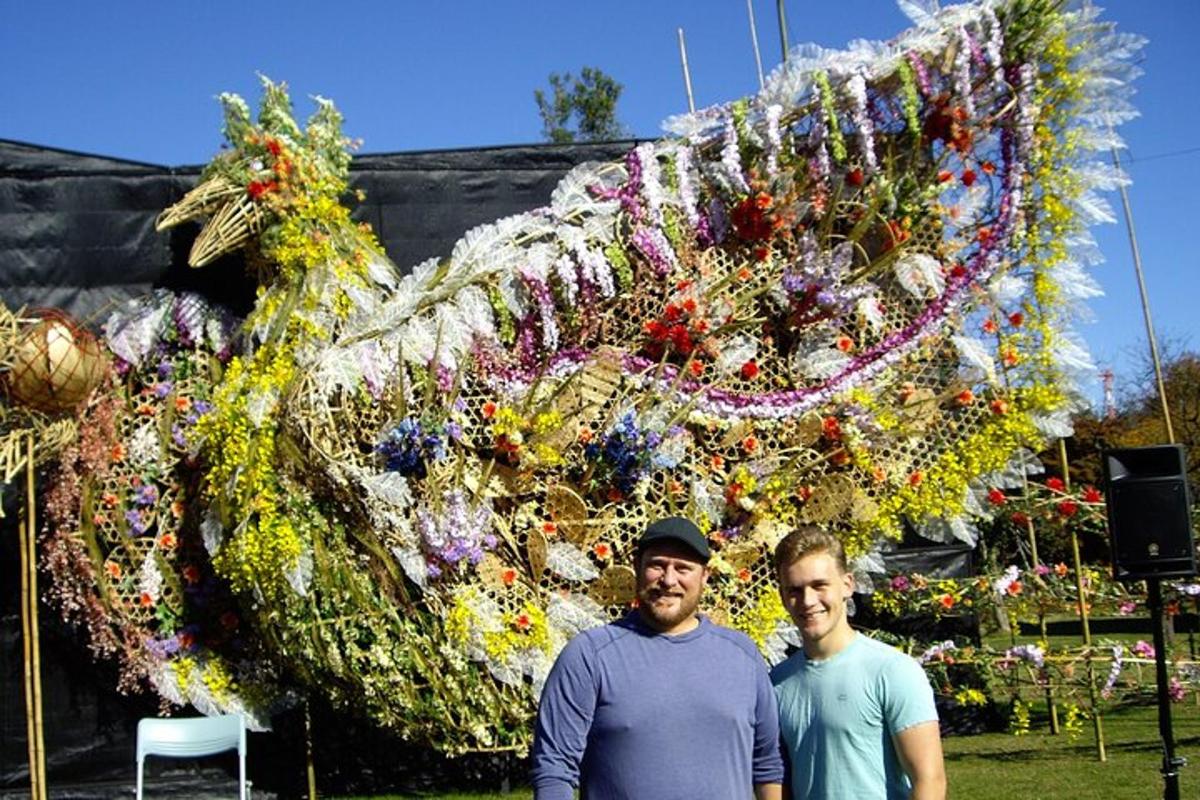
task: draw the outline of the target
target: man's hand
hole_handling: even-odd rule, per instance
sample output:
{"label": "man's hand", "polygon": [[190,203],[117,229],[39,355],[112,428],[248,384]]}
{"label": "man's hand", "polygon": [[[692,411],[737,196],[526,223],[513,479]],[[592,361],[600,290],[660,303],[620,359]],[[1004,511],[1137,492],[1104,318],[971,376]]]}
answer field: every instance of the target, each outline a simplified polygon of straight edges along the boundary
{"label": "man's hand", "polygon": [[755,784],[754,791],[756,800],[782,800],[783,797],[781,784],[772,783],[770,784]]}
{"label": "man's hand", "polygon": [[911,800],[945,800],[947,787],[939,727],[935,720],[911,726],[894,735],[893,739],[900,762],[913,784]]}

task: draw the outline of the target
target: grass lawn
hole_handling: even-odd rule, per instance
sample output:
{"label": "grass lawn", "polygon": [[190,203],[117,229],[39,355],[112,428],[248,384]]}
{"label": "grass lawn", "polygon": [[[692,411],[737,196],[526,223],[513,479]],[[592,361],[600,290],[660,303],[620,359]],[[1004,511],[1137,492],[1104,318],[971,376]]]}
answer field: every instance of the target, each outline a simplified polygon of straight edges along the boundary
{"label": "grass lawn", "polygon": [[[1158,735],[1156,707],[1152,704],[1131,706],[1115,710],[1103,719],[1109,760],[1103,764],[1096,760],[1091,722],[1085,722],[1083,733],[1074,741],[1040,732],[1045,729],[1044,719],[1033,717],[1033,733],[1019,737],[1006,733],[948,737],[944,743],[951,798],[1027,797],[1032,798],[1113,798],[1117,800],[1151,800],[1162,797],[1161,747]],[[1200,709],[1193,699],[1172,706],[1177,754],[1188,758],[1192,765],[1181,770],[1181,798],[1200,797]],[[423,795],[434,800],[530,800],[532,793],[522,786],[507,793],[456,793]],[[379,800],[400,795],[374,797]]]}

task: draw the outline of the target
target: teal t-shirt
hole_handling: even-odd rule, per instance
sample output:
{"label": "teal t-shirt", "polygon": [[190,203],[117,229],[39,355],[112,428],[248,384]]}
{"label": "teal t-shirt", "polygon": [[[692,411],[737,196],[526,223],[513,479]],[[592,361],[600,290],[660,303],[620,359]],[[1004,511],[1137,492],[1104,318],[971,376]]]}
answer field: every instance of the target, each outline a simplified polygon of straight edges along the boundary
{"label": "teal t-shirt", "polygon": [[790,763],[793,800],[834,800],[841,797],[862,800],[908,798],[912,785],[902,769],[891,736],[911,726],[938,719],[931,687],[922,668],[915,659],[887,645],[857,633],[849,645],[830,659],[810,661],[801,650],[774,668],[770,676],[779,702],[781,732]]}

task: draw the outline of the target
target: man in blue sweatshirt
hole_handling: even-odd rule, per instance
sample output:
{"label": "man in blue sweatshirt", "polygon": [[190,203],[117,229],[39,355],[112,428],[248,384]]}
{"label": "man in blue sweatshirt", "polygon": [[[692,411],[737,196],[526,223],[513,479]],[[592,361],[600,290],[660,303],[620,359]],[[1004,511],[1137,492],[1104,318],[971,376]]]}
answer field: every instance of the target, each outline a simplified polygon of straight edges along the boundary
{"label": "man in blue sweatshirt", "polygon": [[703,534],[688,520],[673,516],[650,525],[634,551],[638,608],[617,622],[579,634],[563,649],[548,678],[541,697],[533,751],[532,780],[535,800],[569,800],[577,786],[586,800],[780,800],[783,775],[776,704],[763,659],[746,635],[718,626],[696,612],[708,575],[709,546]]}

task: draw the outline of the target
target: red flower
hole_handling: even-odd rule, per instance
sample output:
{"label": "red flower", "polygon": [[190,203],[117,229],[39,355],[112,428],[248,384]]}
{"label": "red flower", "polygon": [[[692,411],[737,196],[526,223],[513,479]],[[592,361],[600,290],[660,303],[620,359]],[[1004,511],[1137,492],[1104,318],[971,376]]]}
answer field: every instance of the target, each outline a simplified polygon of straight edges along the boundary
{"label": "red flower", "polygon": [[1020,312],[1014,312],[1008,316],[1008,320],[1013,327],[1021,327],[1024,321],[1024,315]]}
{"label": "red flower", "polygon": [[690,371],[694,377],[700,377],[703,373],[705,369],[704,362],[694,360],[690,362],[689,367]]}
{"label": "red flower", "polygon": [[942,170],[938,172],[937,178],[938,182],[943,183],[948,182],[953,179],[953,173],[948,170]]}
{"label": "red flower", "polygon": [[1060,561],[1054,568],[1055,574],[1059,577],[1065,577],[1068,573],[1069,569],[1066,563]]}
{"label": "red flower", "polygon": [[506,568],[501,573],[501,582],[507,587],[511,587],[517,579],[517,571],[512,568]]}
{"label": "red flower", "polygon": [[747,582],[751,579],[752,575],[751,571],[747,568],[743,568],[738,571],[737,576],[738,580],[743,582]]}
{"label": "red flower", "polygon": [[924,479],[923,471],[917,470],[909,475],[908,480],[909,485],[915,487],[920,485]]}
{"label": "red flower", "polygon": [[1089,485],[1085,489],[1083,493],[1083,501],[1089,503],[1100,503],[1104,500],[1102,492],[1094,487]]}
{"label": "red flower", "polygon": [[996,172],[996,167],[991,161],[985,161],[981,164],[981,168],[984,173],[991,175]]}
{"label": "red flower", "polygon": [[200,570],[194,565],[188,564],[183,567],[182,574],[187,583],[192,584],[198,583],[200,579]]}
{"label": "red flower", "polygon": [[266,143],[269,151],[272,155],[278,157],[282,151],[282,147],[276,139],[268,138]]}
{"label": "red flower", "polygon": [[532,625],[532,621],[528,614],[524,613],[518,615],[515,621],[515,626],[518,630],[525,631],[529,629]]}
{"label": "red flower", "polygon": [[1046,480],[1046,485],[1048,489],[1057,492],[1062,492],[1065,488],[1065,484],[1061,478],[1052,476]]}
{"label": "red flower", "polygon": [[828,416],[823,419],[822,426],[823,435],[832,440],[839,440],[841,436],[840,424],[837,418],[832,416]]}
{"label": "red flower", "polygon": [[1057,510],[1062,516],[1068,518],[1074,515],[1078,510],[1079,506],[1075,501],[1067,499],[1062,501],[1057,504]]}
{"label": "red flower", "polygon": [[864,174],[862,168],[854,168],[847,173],[846,178],[847,183],[856,187],[862,186],[864,182]]}
{"label": "red flower", "polygon": [[758,447],[758,441],[756,437],[752,435],[748,435],[742,440],[741,447],[748,453],[752,453],[756,451]]}
{"label": "red flower", "polygon": [[696,310],[697,306],[696,301],[692,298],[687,298],[683,303],[683,310],[689,314],[693,314]]}
{"label": "red flower", "polygon": [[993,488],[989,490],[987,497],[990,504],[997,506],[1004,505],[1007,501],[1007,497],[1001,489],[997,488]]}
{"label": "red flower", "polygon": [[975,397],[971,389],[965,389],[956,396],[956,402],[961,406],[969,406],[974,402]]}
{"label": "red flower", "polygon": [[849,336],[841,335],[835,341],[835,346],[840,352],[847,353],[853,349],[854,341]]}
{"label": "red flower", "polygon": [[760,205],[755,197],[746,197],[735,206],[730,214],[735,233],[743,240],[754,242],[766,240],[771,236],[774,226],[771,220]]}
{"label": "red flower", "polygon": [[962,173],[961,180],[964,186],[971,187],[976,180],[977,176],[973,170],[967,169]]}
{"label": "red flower", "polygon": [[602,560],[607,560],[611,555],[611,548],[607,543],[599,542],[593,546],[593,552],[596,557]]}
{"label": "red flower", "polygon": [[1011,518],[1013,523],[1022,527],[1027,527],[1030,521],[1029,517],[1021,511],[1012,512]]}
{"label": "red flower", "polygon": [[1013,596],[1019,595],[1022,591],[1023,587],[1019,580],[1014,580],[1007,586],[1006,591],[1008,595]]}
{"label": "red flower", "polygon": [[152,596],[147,592],[142,592],[139,597],[139,602],[142,607],[149,607],[154,605],[154,600]]}
{"label": "red flower", "polygon": [[494,416],[498,409],[496,403],[491,401],[486,401],[482,407],[482,413],[485,419],[489,419]]}
{"label": "red flower", "polygon": [[993,413],[999,415],[1003,415],[1007,413],[1009,409],[1007,401],[997,398],[990,403],[990,408]]}
{"label": "red flower", "polygon": [[754,379],[759,374],[759,369],[754,359],[750,359],[741,366],[740,373],[743,379],[750,380]]}
{"label": "red flower", "polygon": [[956,604],[953,596],[947,593],[942,595],[939,599],[939,604],[946,610],[950,609]]}
{"label": "red flower", "polygon": [[278,186],[276,181],[273,180],[269,181],[251,181],[247,187],[247,192],[252,199],[257,200],[267,193],[277,190]]}
{"label": "red flower", "polygon": [[982,329],[985,333],[992,334],[996,333],[997,329],[997,325],[993,318],[987,318],[982,325]]}
{"label": "red flower", "polygon": [[227,611],[220,616],[220,624],[228,630],[235,630],[239,624],[239,619],[236,613],[232,611]]}
{"label": "red flower", "polygon": [[552,521],[547,521],[543,523],[542,528],[544,534],[551,535],[557,532],[557,525]]}
{"label": "red flower", "polygon": [[990,228],[986,227],[981,227],[977,232],[976,237],[980,244],[985,244],[989,242],[992,236]]}

